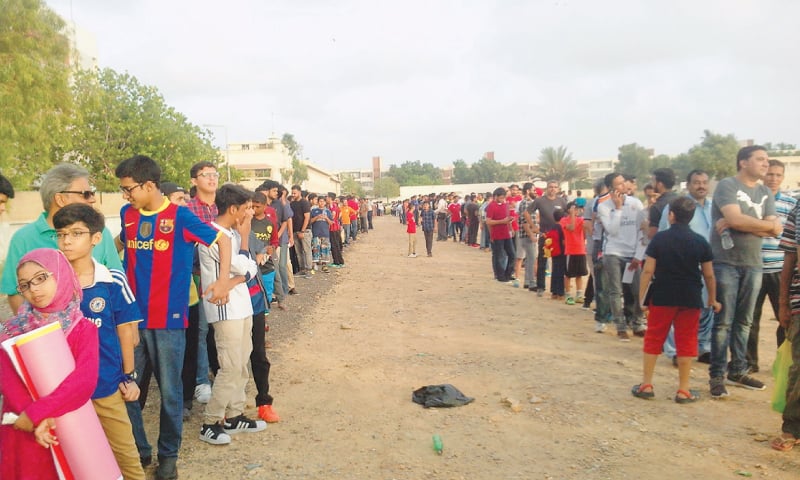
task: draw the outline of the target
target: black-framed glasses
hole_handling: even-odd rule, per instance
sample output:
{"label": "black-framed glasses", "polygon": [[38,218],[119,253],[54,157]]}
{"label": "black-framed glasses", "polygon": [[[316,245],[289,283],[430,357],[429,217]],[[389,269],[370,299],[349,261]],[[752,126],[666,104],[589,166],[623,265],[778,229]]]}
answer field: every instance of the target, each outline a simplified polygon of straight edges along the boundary
{"label": "black-framed glasses", "polygon": [[92,232],[85,230],[72,230],[68,231],[55,232],[52,236],[58,240],[62,240],[68,237],[74,240],[79,239],[83,235],[91,235]]}
{"label": "black-framed glasses", "polygon": [[20,281],[17,285],[17,289],[19,293],[23,293],[29,290],[31,286],[37,286],[42,284],[53,275],[49,272],[43,271],[33,276],[30,280],[26,281]]}
{"label": "black-framed glasses", "polygon": [[220,177],[220,174],[217,172],[201,172],[203,173],[198,173],[197,176],[212,179],[210,178],[215,178],[215,179]]}
{"label": "black-framed glasses", "polygon": [[143,185],[143,183],[138,183],[136,184],[128,187],[120,185],[119,187],[121,192],[124,194],[130,195],[135,188],[144,186]]}
{"label": "black-framed glasses", "polygon": [[92,190],[76,191],[62,191],[58,193],[65,194],[73,194],[82,195],[85,200],[88,200],[94,197],[96,193],[96,189],[90,189]]}

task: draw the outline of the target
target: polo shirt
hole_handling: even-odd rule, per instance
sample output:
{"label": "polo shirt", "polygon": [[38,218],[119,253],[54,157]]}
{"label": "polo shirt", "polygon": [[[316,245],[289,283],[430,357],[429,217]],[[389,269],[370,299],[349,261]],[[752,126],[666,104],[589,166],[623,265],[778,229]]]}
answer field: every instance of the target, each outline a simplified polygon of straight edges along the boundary
{"label": "polo shirt", "polygon": [[[502,220],[510,216],[510,207],[507,202],[499,203],[492,201],[486,208],[486,216],[487,220]],[[509,239],[511,238],[510,224],[497,224],[489,226],[491,241]]]}
{"label": "polo shirt", "polygon": [[116,392],[120,383],[125,381],[123,369],[121,348],[116,327],[130,323],[142,322],[142,316],[124,273],[120,270],[110,270],[94,260],[94,279],[92,284],[82,288],[83,296],[80,307],[85,318],[90,321],[98,328],[99,342],[99,371],[97,385],[92,397],[94,399],[104,398]]}
{"label": "polo shirt", "polygon": [[675,306],[693,308],[703,308],[702,292],[703,284],[700,264],[712,261],[711,247],[707,240],[700,235],[692,231],[688,225],[674,224],[668,230],[657,233],[651,240],[646,251],[646,255],[656,260],[656,264],[653,282],[651,286],[651,304],[658,306]]}
{"label": "polo shirt", "polygon": [[[17,264],[22,257],[32,250],[39,248],[59,249],[55,235],[55,231],[47,222],[47,212],[43,212],[35,221],[24,226],[14,233],[10,242],[0,283],[0,292],[9,295],[17,295]],[[122,270],[122,264],[114,243],[113,237],[108,229],[104,228],[101,242],[93,248],[92,256],[102,264],[112,269]]]}

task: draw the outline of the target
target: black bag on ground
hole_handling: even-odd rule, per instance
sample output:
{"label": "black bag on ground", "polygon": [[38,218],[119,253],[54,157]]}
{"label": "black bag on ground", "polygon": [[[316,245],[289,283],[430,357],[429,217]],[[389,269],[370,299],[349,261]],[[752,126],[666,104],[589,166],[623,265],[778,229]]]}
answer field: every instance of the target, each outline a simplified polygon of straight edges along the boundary
{"label": "black bag on ground", "polygon": [[444,384],[442,385],[430,385],[422,387],[414,391],[412,395],[412,401],[424,406],[425,408],[434,407],[452,407],[465,405],[475,400],[473,397],[468,397],[451,384]]}

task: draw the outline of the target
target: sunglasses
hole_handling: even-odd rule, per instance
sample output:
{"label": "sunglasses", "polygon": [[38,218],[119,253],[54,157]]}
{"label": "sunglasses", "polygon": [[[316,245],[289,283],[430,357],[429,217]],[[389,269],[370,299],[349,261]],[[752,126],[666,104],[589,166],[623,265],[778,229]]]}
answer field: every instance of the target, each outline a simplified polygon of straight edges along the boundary
{"label": "sunglasses", "polygon": [[65,194],[73,194],[82,195],[85,200],[89,200],[95,196],[96,192],[93,188],[92,190],[76,191],[62,191],[58,193]]}

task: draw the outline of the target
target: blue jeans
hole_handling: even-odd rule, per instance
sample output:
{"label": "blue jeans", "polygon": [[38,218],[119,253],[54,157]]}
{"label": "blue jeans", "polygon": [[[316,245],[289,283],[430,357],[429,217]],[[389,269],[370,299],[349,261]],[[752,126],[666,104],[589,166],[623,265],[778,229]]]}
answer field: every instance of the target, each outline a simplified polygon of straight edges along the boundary
{"label": "blue jeans", "polygon": [[[698,356],[711,351],[711,334],[714,316],[713,309],[707,307],[702,309],[699,320],[698,339]],[[669,333],[663,347],[663,351],[665,355],[671,358],[677,355],[674,339],[674,328],[670,327]]]}
{"label": "blue jeans", "polygon": [[595,307],[595,321],[602,323],[609,323],[611,316],[609,303],[606,294],[606,288],[603,282],[604,273],[602,257],[598,255],[602,253],[602,240],[593,240],[592,260],[593,268],[594,295]]}
{"label": "blue jeans", "polygon": [[623,290],[622,277],[627,264],[631,259],[627,257],[622,257],[614,255],[605,255],[602,257],[603,281],[603,285],[609,304],[611,315],[615,323],[618,332],[622,332],[627,331],[628,325],[628,321],[632,322],[631,328],[635,331],[640,331],[646,328],[641,315],[636,313],[640,310],[639,303],[639,293],[637,289],[632,288],[632,306],[631,318],[627,319],[623,305]]}
{"label": "blue jeans", "polygon": [[279,277],[283,292],[284,296],[288,295],[289,288],[288,279],[288,267],[289,247],[288,243],[280,245],[279,262],[278,269],[276,269],[276,278]]}
{"label": "blue jeans", "polygon": [[[727,369],[730,376],[737,376],[748,372],[747,353],[747,344],[753,317],[753,312],[762,281],[762,267],[741,267],[718,263],[713,264],[717,288],[717,299],[722,305],[722,310],[714,316],[711,338],[711,364],[709,369],[710,377],[723,377]],[[730,369],[728,371],[728,348],[731,353]]]}
{"label": "blue jeans", "polygon": [[525,263],[524,281],[523,285],[526,285],[530,288],[536,288],[537,284],[536,278],[534,272],[534,267],[536,260],[536,247],[533,240],[529,237],[523,237],[520,239],[521,245],[525,252],[525,258],[524,265]]}
{"label": "blue jeans", "polygon": [[211,383],[209,377],[209,363],[207,337],[209,329],[208,323],[202,305],[199,309],[198,336],[197,364],[196,385],[205,384],[210,385]]}
{"label": "blue jeans", "polygon": [[481,241],[480,246],[483,248],[490,248],[491,244],[489,231],[488,226],[484,223],[482,223],[481,234]]}
{"label": "blue jeans", "polygon": [[[137,374],[141,375],[144,370],[147,358],[150,361],[161,393],[161,403],[158,448],[158,454],[162,457],[177,457],[181,446],[183,423],[183,389],[181,373],[185,348],[185,329],[168,330],[142,329],[140,333],[141,341],[135,350],[135,366]],[[132,425],[134,436],[140,457],[152,455],[152,448],[146,438],[139,402],[125,402]]]}
{"label": "blue jeans", "polygon": [[495,278],[501,281],[505,281],[510,279],[514,272],[515,262],[515,248],[513,239],[492,240],[492,262]]}

